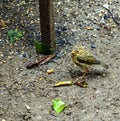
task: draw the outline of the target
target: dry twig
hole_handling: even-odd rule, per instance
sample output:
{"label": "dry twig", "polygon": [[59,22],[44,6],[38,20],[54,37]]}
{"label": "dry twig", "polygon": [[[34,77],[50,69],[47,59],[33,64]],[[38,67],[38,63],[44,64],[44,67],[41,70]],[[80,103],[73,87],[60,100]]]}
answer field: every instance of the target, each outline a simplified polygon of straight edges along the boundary
{"label": "dry twig", "polygon": [[55,54],[51,55],[47,55],[42,57],[37,58],[35,61],[29,63],[26,67],[28,69],[30,69],[36,66],[41,65],[46,63],[55,57]]}

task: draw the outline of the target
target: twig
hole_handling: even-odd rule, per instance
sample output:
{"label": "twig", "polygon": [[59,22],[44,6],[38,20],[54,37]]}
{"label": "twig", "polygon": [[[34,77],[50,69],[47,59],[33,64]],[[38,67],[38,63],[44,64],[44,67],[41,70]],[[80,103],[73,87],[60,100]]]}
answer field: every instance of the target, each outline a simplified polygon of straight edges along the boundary
{"label": "twig", "polygon": [[103,26],[102,24],[95,21],[91,19],[87,18],[86,20],[88,20],[92,22],[94,24],[99,25],[97,26],[102,27],[108,30],[111,30],[111,28],[107,26]]}
{"label": "twig", "polygon": [[55,54],[51,55],[49,55],[37,58],[35,61],[29,63],[26,67],[28,69],[30,69],[36,66],[41,65],[46,63],[55,57]]}
{"label": "twig", "polygon": [[120,25],[119,21],[118,23],[117,21],[114,17],[112,12],[107,8],[99,4],[99,6],[100,6],[108,11],[110,15],[111,16],[113,21],[118,25]]}

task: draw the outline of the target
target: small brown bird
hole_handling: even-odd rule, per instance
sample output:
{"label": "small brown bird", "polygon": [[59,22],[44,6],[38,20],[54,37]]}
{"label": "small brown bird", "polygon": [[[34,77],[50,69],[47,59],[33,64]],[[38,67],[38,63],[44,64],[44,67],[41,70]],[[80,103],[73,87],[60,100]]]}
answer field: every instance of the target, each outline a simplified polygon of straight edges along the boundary
{"label": "small brown bird", "polygon": [[105,64],[95,58],[89,51],[84,48],[80,46],[81,47],[77,47],[71,52],[71,56],[74,63],[82,69],[83,69],[83,74],[81,78],[83,78],[89,70],[90,66],[93,65],[100,65],[107,69],[108,67],[109,66]]}

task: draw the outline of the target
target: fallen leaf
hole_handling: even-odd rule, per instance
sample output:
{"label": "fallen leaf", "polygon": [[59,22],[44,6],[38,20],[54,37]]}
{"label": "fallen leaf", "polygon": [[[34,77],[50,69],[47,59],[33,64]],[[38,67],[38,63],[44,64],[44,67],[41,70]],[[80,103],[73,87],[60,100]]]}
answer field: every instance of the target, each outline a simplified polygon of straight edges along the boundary
{"label": "fallen leaf", "polygon": [[53,54],[55,52],[54,49],[50,48],[45,44],[40,42],[35,42],[34,46],[35,46],[37,52],[41,54],[48,55]]}
{"label": "fallen leaf", "polygon": [[10,38],[10,42],[13,43],[18,40],[22,38],[23,34],[23,32],[16,29],[17,30],[9,30],[8,33],[8,37]]}
{"label": "fallen leaf", "polygon": [[52,104],[53,108],[56,112],[58,114],[63,111],[66,106],[65,104],[61,99],[57,98],[52,100]]}

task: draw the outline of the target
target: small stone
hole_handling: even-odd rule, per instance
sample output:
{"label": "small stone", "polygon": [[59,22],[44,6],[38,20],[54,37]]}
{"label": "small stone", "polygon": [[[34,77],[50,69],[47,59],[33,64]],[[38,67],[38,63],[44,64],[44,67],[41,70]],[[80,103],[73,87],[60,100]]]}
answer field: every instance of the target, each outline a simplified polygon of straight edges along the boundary
{"label": "small stone", "polygon": [[97,31],[100,31],[100,28],[96,28]]}
{"label": "small stone", "polygon": [[0,55],[2,57],[5,55],[1,54]]}
{"label": "small stone", "polygon": [[109,7],[109,5],[107,4],[105,4],[102,6],[108,9]]}
{"label": "small stone", "polygon": [[29,56],[27,52],[26,51],[23,55],[24,58],[29,58]]}
{"label": "small stone", "polygon": [[99,94],[102,92],[99,90],[98,90],[94,93]]}
{"label": "small stone", "polygon": [[101,76],[105,77],[107,75],[105,73]]}
{"label": "small stone", "polygon": [[26,103],[25,106],[28,111],[29,110],[31,109]]}
{"label": "small stone", "polygon": [[61,54],[57,54],[57,56],[56,54],[57,58],[61,58]]}
{"label": "small stone", "polygon": [[54,69],[51,69],[47,70],[47,73],[49,74],[54,73]]}
{"label": "small stone", "polygon": [[106,21],[109,17],[110,19],[110,14],[104,14],[104,18]]}
{"label": "small stone", "polygon": [[93,29],[91,26],[87,26],[86,29],[89,30],[93,30]]}
{"label": "small stone", "polygon": [[6,63],[5,59],[4,61],[3,59],[2,63]]}
{"label": "small stone", "polygon": [[98,36],[95,34],[91,36],[96,37]]}
{"label": "small stone", "polygon": [[7,121],[4,119],[2,119],[2,121]]}
{"label": "small stone", "polygon": [[10,56],[8,56],[8,59],[12,59],[12,57]]}
{"label": "small stone", "polygon": [[14,55],[18,55],[20,53],[16,52],[15,51]]}
{"label": "small stone", "polygon": [[28,113],[24,116],[24,120],[28,120],[31,119],[31,115],[32,114]]}
{"label": "small stone", "polygon": [[22,71],[24,69],[20,68],[19,67],[19,71]]}
{"label": "small stone", "polygon": [[98,16],[101,17],[104,15],[101,13],[99,13]]}
{"label": "small stone", "polygon": [[112,19],[108,19],[108,22],[111,23],[114,21]]}
{"label": "small stone", "polygon": [[105,13],[105,10],[100,10],[101,13]]}
{"label": "small stone", "polygon": [[96,48],[96,45],[92,44],[91,43],[91,47],[92,49]]}
{"label": "small stone", "polygon": [[14,69],[18,70],[20,69],[16,68]]}
{"label": "small stone", "polygon": [[21,59],[23,59],[23,55],[21,54],[17,56]]}

